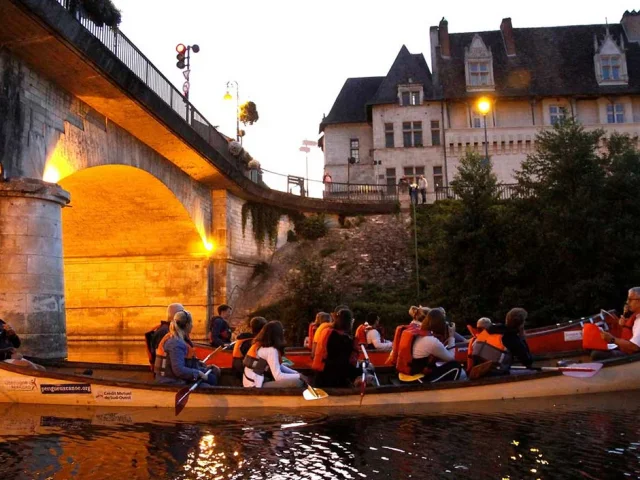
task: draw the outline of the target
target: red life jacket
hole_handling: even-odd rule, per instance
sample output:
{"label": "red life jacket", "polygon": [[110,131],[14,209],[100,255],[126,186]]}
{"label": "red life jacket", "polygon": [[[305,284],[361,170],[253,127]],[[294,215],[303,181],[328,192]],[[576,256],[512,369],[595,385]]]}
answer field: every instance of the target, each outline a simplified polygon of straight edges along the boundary
{"label": "red life jacket", "polygon": [[426,331],[416,327],[407,326],[401,334],[399,343],[397,356],[396,369],[399,373],[403,373],[408,375],[412,375],[416,373],[412,368],[412,364],[414,360],[412,351],[414,343],[418,338],[433,335],[431,331]]}
{"label": "red life jacket", "polygon": [[632,317],[625,319],[624,323],[621,330],[621,338],[628,341],[633,337],[633,326],[635,322],[640,314],[633,314]]}
{"label": "red life jacket", "polygon": [[[324,371],[328,354],[327,347],[329,338],[333,332],[349,337],[348,333],[338,330],[336,330],[332,327],[327,327],[322,330],[316,344],[315,355],[313,358],[311,368],[315,371],[320,372]],[[349,362],[354,365],[357,363],[358,353],[354,348]]]}

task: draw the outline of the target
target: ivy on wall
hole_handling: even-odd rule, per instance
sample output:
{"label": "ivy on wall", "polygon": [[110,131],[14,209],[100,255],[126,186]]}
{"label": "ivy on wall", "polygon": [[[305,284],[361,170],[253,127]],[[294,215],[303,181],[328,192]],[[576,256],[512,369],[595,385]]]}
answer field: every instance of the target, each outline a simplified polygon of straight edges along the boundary
{"label": "ivy on wall", "polygon": [[0,51],[0,69],[1,73],[0,80],[0,160],[9,173],[19,174],[18,163],[21,153],[22,137],[24,125],[20,103],[20,88],[22,81],[22,74],[19,65],[13,61],[6,51]]}
{"label": "ivy on wall", "polygon": [[251,214],[253,235],[259,249],[264,245],[266,237],[269,241],[269,245],[275,246],[277,240],[279,219],[285,214],[294,225],[296,234],[304,239],[313,240],[325,236],[327,232],[326,220],[324,214],[318,214],[306,217],[303,213],[259,203],[247,202],[242,206],[242,228],[244,237],[249,212]]}

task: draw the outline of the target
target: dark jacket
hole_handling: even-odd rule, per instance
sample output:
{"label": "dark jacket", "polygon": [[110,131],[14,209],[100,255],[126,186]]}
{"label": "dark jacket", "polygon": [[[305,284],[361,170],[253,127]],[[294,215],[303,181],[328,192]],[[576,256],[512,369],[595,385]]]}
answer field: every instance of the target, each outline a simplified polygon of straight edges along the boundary
{"label": "dark jacket", "polygon": [[20,348],[21,342],[17,334],[8,335],[6,328],[4,321],[0,326],[0,361],[12,358],[11,355],[10,349],[15,348],[15,349]]}
{"label": "dark jacket", "polygon": [[517,331],[510,329],[505,325],[500,324],[490,326],[487,333],[494,334],[503,334],[502,342],[505,347],[511,354],[515,360],[519,360],[522,364],[528,367],[532,365],[533,359],[526,340],[519,335]]}
{"label": "dark jacket", "polygon": [[216,316],[211,320],[210,325],[210,330],[208,334],[209,339],[212,346],[217,347],[221,346],[225,344],[230,343],[231,337],[231,331],[228,323],[221,316]]}
{"label": "dark jacket", "polygon": [[157,327],[150,331],[145,334],[145,339],[147,347],[149,359],[151,366],[155,364],[156,351],[160,342],[165,335],[169,333],[169,321],[162,321]]}
{"label": "dark jacket", "polygon": [[351,360],[354,349],[353,339],[351,336],[343,335],[335,331],[332,331],[327,341],[327,356],[324,371],[316,373],[315,380],[316,387],[349,387],[358,375],[362,373],[360,369],[351,364]]}

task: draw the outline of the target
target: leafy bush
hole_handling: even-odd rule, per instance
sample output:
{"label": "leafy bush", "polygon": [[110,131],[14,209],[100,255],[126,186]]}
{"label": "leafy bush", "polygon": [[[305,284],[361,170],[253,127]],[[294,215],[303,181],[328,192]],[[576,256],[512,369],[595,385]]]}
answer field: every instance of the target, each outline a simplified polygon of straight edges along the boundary
{"label": "leafy bush", "polygon": [[298,240],[297,236],[293,230],[288,230],[287,235],[287,242],[297,242]]}
{"label": "leafy bush", "polygon": [[323,237],[327,234],[328,230],[326,219],[324,214],[314,214],[296,222],[295,225],[295,230],[299,237],[309,240],[314,240]]}

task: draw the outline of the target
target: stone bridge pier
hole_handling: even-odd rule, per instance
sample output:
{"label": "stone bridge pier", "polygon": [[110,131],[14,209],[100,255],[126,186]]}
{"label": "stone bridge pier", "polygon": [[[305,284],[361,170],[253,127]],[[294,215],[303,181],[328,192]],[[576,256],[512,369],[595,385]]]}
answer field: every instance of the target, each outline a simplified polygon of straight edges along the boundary
{"label": "stone bridge pier", "polygon": [[6,312],[16,312],[9,318],[5,318],[20,335],[23,350],[34,356],[43,357],[65,357],[67,352],[66,335],[61,209],[69,202],[70,194],[58,186],[34,179],[20,178],[0,183],[0,283],[2,287],[0,302]]}

